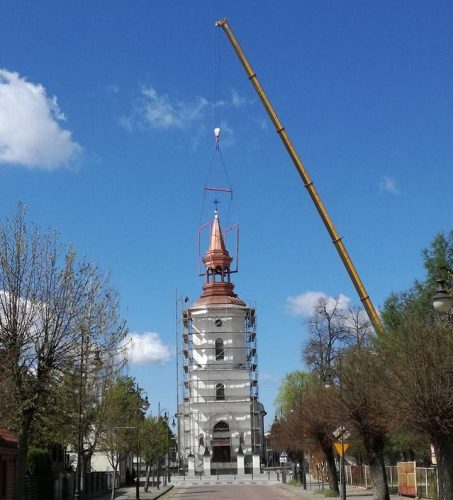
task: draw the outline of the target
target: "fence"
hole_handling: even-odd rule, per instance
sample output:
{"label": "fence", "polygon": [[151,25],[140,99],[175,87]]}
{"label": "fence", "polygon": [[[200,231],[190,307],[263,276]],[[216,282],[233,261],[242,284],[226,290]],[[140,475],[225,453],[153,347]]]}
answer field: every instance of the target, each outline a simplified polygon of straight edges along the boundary
{"label": "fence", "polygon": [[[437,485],[437,472],[435,468],[416,467],[416,483],[417,497],[427,499],[438,500]],[[372,486],[370,470],[369,466],[365,465],[358,466],[356,465],[345,465],[345,476],[347,484],[355,486],[361,486],[367,488]],[[386,472],[389,489],[391,493],[398,493],[398,470],[397,466],[386,466]]]}
{"label": "fence", "polygon": [[387,480],[390,492],[391,493],[397,493],[398,491],[398,467],[396,466],[386,466],[386,472]]}
{"label": "fence", "polygon": [[345,467],[345,477],[347,484],[355,486],[359,486],[368,487],[372,485],[370,470],[369,466],[347,465]]}
{"label": "fence", "polygon": [[[85,474],[84,478],[85,482],[84,497],[88,499],[108,491],[111,487],[113,473],[103,472],[92,472]],[[54,481],[54,491],[53,500],[72,500],[75,492],[75,472],[70,473],[62,473],[58,479]],[[29,497],[29,500],[37,500],[41,497]],[[49,500],[49,497],[45,497],[45,500]]]}
{"label": "fence", "polygon": [[427,468],[417,467],[416,470],[417,492],[417,496],[428,499],[438,499],[437,484],[437,470],[434,468]]}
{"label": "fence", "polygon": [[211,475],[226,475],[237,474],[237,462],[211,462]]}

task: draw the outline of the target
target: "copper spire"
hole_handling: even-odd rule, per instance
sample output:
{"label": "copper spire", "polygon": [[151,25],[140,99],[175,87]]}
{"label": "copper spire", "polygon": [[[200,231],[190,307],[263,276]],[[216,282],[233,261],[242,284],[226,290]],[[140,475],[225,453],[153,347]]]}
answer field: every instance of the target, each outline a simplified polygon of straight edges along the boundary
{"label": "copper spire", "polygon": [[229,267],[233,259],[230,256],[226,248],[220,225],[217,208],[215,209],[214,216],[214,220],[211,227],[210,244],[205,256],[203,260],[208,270],[210,269],[214,271],[220,267],[221,270],[229,270]]}
{"label": "copper spire", "polygon": [[230,275],[231,273],[230,266],[233,260],[226,248],[221,228],[217,209],[215,209],[211,230],[209,247],[203,259],[206,269],[206,282],[203,287],[203,292],[200,298],[194,305],[209,304],[213,303],[220,304],[226,303],[231,304],[245,305],[243,301],[233,292],[234,286],[230,281]]}

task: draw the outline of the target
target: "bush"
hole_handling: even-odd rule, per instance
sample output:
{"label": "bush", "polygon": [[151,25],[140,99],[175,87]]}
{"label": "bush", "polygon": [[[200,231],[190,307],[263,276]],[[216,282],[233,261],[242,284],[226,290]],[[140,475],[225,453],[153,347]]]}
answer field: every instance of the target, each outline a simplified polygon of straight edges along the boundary
{"label": "bush", "polygon": [[48,500],[53,498],[53,477],[49,452],[47,449],[35,448],[30,448],[27,457],[27,476],[34,480],[29,484],[34,484],[36,488],[36,495],[37,500]]}

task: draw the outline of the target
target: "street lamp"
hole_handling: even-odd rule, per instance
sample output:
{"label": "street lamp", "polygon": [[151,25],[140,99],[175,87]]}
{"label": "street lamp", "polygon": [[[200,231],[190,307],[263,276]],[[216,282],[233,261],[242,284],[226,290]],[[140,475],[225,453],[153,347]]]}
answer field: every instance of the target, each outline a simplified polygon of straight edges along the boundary
{"label": "street lamp", "polygon": [[[172,428],[174,429],[176,425],[175,419],[173,417],[172,422]],[[172,453],[172,456],[176,457],[176,442],[175,443],[175,448],[171,448],[174,449],[175,449],[175,454],[173,455]],[[174,436],[174,430],[172,431],[173,433],[173,441],[175,441]],[[169,481],[171,481],[170,476],[169,474]],[[174,470],[173,473],[175,476]]]}
{"label": "street lamp", "polygon": [[[170,433],[169,420],[169,416],[167,411],[165,411],[164,414],[164,419],[166,424],[167,446],[167,457],[166,462],[167,462],[166,466],[167,470],[167,483],[171,482],[170,460],[169,449],[170,451]],[[173,428],[174,428],[176,424],[174,419],[173,419],[171,424]]]}
{"label": "street lamp", "polygon": [[140,500],[140,495],[139,491],[140,485],[140,476],[141,470],[140,453],[140,449],[139,432],[140,428],[138,418],[139,420],[141,411],[146,412],[150,406],[147,395],[143,400],[141,397],[141,393],[142,389],[139,386],[137,381],[136,386],[136,390],[138,398],[137,419],[137,464],[136,487],[136,500]]}
{"label": "street lamp", "polygon": [[433,297],[433,306],[436,311],[440,313],[446,313],[450,310],[453,305],[453,297],[447,292],[446,287],[445,280],[441,279],[436,280],[437,286],[435,295]]}
{"label": "street lamp", "polygon": [[168,414],[167,412],[164,412],[164,419],[166,426],[165,430],[166,434],[166,449],[166,485],[169,481],[170,483],[169,464],[169,449],[168,451],[169,445],[169,435],[168,431],[169,431],[168,423],[169,419]]}

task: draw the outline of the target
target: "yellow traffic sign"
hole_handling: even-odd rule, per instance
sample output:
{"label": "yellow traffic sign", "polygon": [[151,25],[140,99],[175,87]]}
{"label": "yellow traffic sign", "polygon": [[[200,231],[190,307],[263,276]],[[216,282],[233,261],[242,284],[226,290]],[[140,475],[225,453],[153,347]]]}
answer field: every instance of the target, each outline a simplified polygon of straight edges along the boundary
{"label": "yellow traffic sign", "polygon": [[334,446],[337,452],[340,456],[341,458],[343,455],[343,451],[346,452],[349,447],[349,443],[346,443],[334,442]]}

